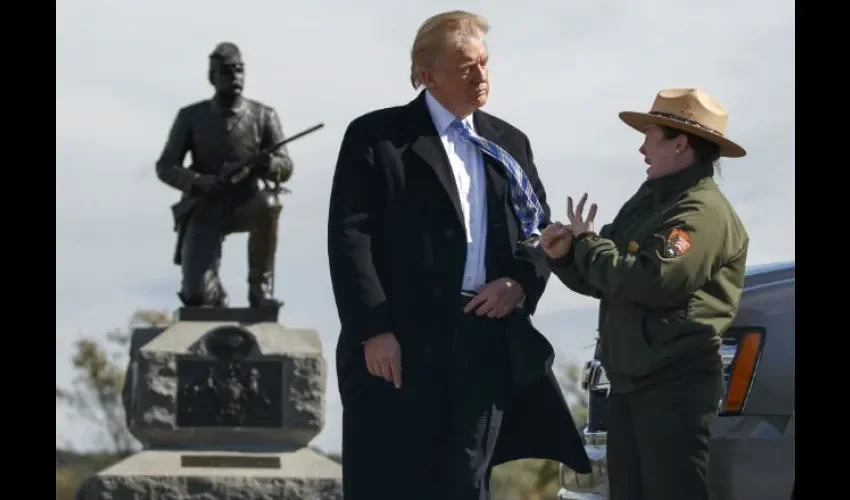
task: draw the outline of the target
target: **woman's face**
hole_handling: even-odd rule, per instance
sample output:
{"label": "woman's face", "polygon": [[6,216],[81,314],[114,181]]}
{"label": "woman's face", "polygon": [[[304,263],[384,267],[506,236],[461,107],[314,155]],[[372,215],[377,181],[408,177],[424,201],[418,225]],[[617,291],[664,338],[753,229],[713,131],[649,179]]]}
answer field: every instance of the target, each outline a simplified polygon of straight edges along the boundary
{"label": "woman's face", "polygon": [[681,143],[685,136],[680,135],[675,138],[669,139],[665,138],[662,129],[656,125],[648,125],[645,131],[645,140],[638,151],[644,156],[644,160],[649,166],[646,171],[648,179],[652,179],[662,177],[673,173],[681,169],[678,164],[677,158],[682,151],[685,145]]}

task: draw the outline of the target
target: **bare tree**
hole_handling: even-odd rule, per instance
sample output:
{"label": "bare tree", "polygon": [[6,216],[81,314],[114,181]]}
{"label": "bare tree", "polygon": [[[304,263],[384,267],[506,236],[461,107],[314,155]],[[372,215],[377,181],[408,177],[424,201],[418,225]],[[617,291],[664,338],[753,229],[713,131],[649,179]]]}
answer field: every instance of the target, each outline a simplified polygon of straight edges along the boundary
{"label": "bare tree", "polygon": [[95,425],[108,438],[107,451],[123,456],[137,448],[137,443],[126,427],[121,395],[124,382],[126,349],[129,339],[129,332],[132,328],[144,326],[166,326],[174,322],[169,312],[146,310],[138,310],[132,315],[127,331],[115,330],[107,333],[105,343],[101,343],[90,337],[85,337],[76,341],[74,354],[72,359],[75,375],[68,388],[56,387],[56,404],[65,404],[71,407],[76,415]]}

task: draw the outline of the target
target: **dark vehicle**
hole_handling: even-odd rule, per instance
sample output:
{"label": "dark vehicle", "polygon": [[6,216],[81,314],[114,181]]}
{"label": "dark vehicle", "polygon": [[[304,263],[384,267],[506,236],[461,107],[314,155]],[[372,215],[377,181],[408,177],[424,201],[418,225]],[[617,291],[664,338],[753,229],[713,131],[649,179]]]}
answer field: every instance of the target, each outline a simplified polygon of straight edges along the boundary
{"label": "dark vehicle", "polygon": [[[795,478],[795,265],[794,261],[753,267],[748,270],[739,312],[733,325],[724,335],[720,352],[724,361],[724,395],[719,404],[719,417],[712,429],[709,480],[712,500],[793,499]],[[603,368],[596,358],[586,363],[583,384],[588,393],[588,422],[583,432],[586,448],[593,467],[593,474],[579,475],[561,465],[559,500],[607,500],[606,439],[606,406],[609,384]]]}

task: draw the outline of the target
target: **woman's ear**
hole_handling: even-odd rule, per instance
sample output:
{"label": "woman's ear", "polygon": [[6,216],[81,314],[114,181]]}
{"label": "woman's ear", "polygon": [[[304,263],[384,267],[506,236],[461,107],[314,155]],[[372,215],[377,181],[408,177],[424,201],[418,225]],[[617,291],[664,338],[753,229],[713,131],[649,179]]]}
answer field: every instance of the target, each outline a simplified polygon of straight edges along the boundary
{"label": "woman's ear", "polygon": [[683,134],[679,134],[676,139],[676,153],[680,153],[684,151],[688,147],[689,143],[687,136]]}

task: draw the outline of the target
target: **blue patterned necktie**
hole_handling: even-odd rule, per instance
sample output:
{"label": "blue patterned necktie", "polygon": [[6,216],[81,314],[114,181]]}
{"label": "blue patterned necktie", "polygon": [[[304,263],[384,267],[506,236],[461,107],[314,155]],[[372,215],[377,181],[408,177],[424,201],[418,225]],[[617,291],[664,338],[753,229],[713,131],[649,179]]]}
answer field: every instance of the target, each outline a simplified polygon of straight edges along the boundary
{"label": "blue patterned necktie", "polygon": [[458,132],[462,138],[470,142],[483,152],[496,160],[503,165],[508,174],[510,198],[514,212],[519,220],[524,239],[521,243],[535,247],[539,243],[540,232],[538,228],[544,219],[544,211],[526,175],[514,158],[506,151],[494,143],[474,134],[467,124],[459,120],[454,120],[450,126]]}

